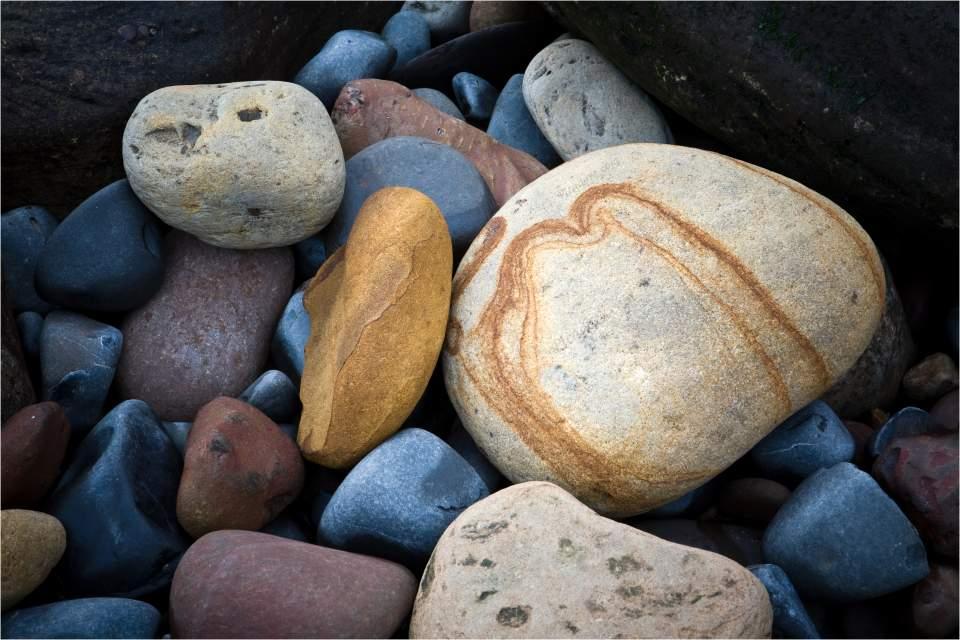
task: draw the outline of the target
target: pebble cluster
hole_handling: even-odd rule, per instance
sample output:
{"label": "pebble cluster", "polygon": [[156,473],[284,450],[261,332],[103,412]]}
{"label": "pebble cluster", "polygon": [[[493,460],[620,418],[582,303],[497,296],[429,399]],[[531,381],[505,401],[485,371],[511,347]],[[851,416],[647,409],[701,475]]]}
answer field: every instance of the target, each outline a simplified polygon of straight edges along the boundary
{"label": "pebble cluster", "polygon": [[556,31],[534,2],[407,2],[378,33],[351,29],[334,34],[290,81],[266,80],[158,88],[132,110],[120,148],[127,177],[95,192],[61,221],[40,205],[3,212],[2,595],[1,637],[175,638],[204,637],[858,637],[900,632],[943,638],[958,628],[958,389],[956,312],[940,353],[917,353],[891,272],[858,222],[830,200],[787,177],[711,151],[678,146],[662,110],[588,42]]}

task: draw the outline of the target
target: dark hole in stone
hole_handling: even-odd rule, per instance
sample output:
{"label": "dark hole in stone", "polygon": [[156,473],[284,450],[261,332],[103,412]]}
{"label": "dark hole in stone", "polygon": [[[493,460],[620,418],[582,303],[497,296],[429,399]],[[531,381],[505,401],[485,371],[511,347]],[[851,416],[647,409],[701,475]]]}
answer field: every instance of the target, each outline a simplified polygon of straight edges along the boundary
{"label": "dark hole in stone", "polygon": [[134,145],[129,145],[130,150],[136,155],[140,155],[140,149],[138,146]]}
{"label": "dark hole in stone", "polygon": [[188,123],[183,123],[182,128],[182,136],[183,140],[189,147],[191,149],[193,148],[202,131],[202,129]]}
{"label": "dark hole in stone", "polygon": [[262,215],[263,211],[259,208],[253,208],[251,207],[246,209],[249,215],[256,217]]}
{"label": "dark hole in stone", "polygon": [[237,116],[241,121],[246,122],[258,120],[262,117],[263,113],[261,109],[257,108],[251,109],[244,109],[237,112]]}

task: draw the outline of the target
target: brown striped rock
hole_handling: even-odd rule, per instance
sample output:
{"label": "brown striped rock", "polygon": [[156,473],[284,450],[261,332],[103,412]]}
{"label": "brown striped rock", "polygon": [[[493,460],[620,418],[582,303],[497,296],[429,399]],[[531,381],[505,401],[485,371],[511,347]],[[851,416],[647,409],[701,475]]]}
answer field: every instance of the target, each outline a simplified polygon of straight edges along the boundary
{"label": "brown striped rock", "polygon": [[383,80],[365,79],[351,82],[344,86],[334,106],[332,118],[346,158],[350,158],[364,148],[389,137],[410,136],[425,138],[448,145],[459,151],[473,163],[486,182],[499,207],[519,190],[546,172],[547,168],[530,155],[498,142],[484,132],[437,109],[400,84]]}
{"label": "brown striped rock", "polygon": [[300,389],[303,410],[297,436],[305,458],[330,468],[347,468],[401,427],[423,393],[435,367],[442,346],[449,308],[452,268],[452,245],[445,221],[434,202],[415,189],[392,187],[379,190],[363,204],[345,245],[326,261],[306,289],[303,303],[311,318],[311,334],[305,350],[305,366]]}
{"label": "brown striped rock", "polygon": [[490,220],[466,254],[455,277],[444,362],[447,389],[465,427],[500,470],[512,481],[552,480],[600,512],[624,516],[640,513],[672,500],[718,474],[788,416],[817,397],[854,363],[871,339],[883,310],[885,285],[882,267],[870,238],[849,215],[822,196],[783,176],[710,152],[670,145],[634,144],[603,149],[562,165],[517,194]]}
{"label": "brown striped rock", "polygon": [[559,487],[543,481],[511,486],[471,506],[450,525],[440,539],[425,570],[414,605],[410,626],[410,638],[583,638],[770,637],[773,615],[765,587],[748,571],[730,559],[711,552],[673,543],[597,515]]}

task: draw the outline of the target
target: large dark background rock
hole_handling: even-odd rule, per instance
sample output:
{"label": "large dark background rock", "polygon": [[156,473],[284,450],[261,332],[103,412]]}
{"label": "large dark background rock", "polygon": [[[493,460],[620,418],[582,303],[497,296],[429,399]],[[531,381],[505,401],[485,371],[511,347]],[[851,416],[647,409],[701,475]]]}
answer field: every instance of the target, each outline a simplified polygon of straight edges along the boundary
{"label": "large dark background rock", "polygon": [[0,8],[2,26],[2,210],[26,204],[42,204],[62,216],[98,189],[124,176],[120,154],[122,129],[137,102],[146,94],[166,85],[227,82],[260,79],[289,80],[335,31],[347,28],[379,31],[389,16],[400,8],[400,2],[123,2],[53,2],[47,3],[3,2]]}
{"label": "large dark background rock", "polygon": [[[678,114],[730,146],[742,158],[787,175],[827,195],[869,225],[918,231],[957,229],[958,10],[955,3],[774,3],[544,2],[556,18],[594,43],[616,66]],[[956,233],[942,233],[949,243],[956,245]]]}

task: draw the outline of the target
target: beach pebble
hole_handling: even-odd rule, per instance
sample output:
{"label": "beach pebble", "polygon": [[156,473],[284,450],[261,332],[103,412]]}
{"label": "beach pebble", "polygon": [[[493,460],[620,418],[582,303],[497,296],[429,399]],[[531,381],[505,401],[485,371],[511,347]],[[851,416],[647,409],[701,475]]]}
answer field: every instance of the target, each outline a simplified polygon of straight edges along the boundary
{"label": "beach pebble", "polygon": [[16,509],[4,509],[0,514],[0,524],[2,560],[2,593],[0,597],[0,608],[5,611],[17,604],[44,582],[51,571],[63,555],[67,540],[64,528],[56,518],[41,512]]}
{"label": "beach pebble", "polygon": [[523,74],[516,74],[510,78],[497,99],[486,132],[497,141],[530,154],[547,167],[553,167],[559,164],[561,160],[553,147],[540,130],[527,108],[522,92]]}
{"label": "beach pebble", "polygon": [[469,29],[470,8],[472,3],[468,1],[456,0],[431,1],[417,0],[407,0],[403,6],[401,12],[414,12],[422,16],[428,24],[433,41],[439,44],[466,33]]}
{"label": "beach pebble", "polygon": [[271,370],[262,374],[239,396],[239,400],[246,402],[260,411],[273,421],[277,423],[289,423],[298,415],[300,405],[297,387],[286,374],[277,370]]}
{"label": "beach pebble", "polygon": [[2,498],[0,500],[5,508],[20,506],[29,506],[43,498],[56,481],[65,455],[70,436],[70,425],[61,407],[53,402],[45,402],[25,407],[8,419],[0,432],[0,456],[2,460],[0,464]]}
{"label": "beach pebble", "polygon": [[909,369],[904,376],[902,382],[903,394],[910,403],[926,404],[934,401],[951,391],[955,390],[960,382],[957,365],[946,353],[933,353]]}
{"label": "beach pebble", "polygon": [[303,305],[304,295],[304,290],[298,290],[291,297],[287,303],[277,324],[271,343],[271,354],[277,366],[293,380],[299,382],[303,373],[305,353],[305,348],[310,335],[310,317]]}
{"label": "beach pebble", "polygon": [[158,636],[161,619],[161,614],[154,606],[142,601],[124,598],[84,598],[72,600],[65,600],[18,610],[5,614],[2,619],[3,638],[72,638],[95,639],[152,639]]}
{"label": "beach pebble", "polygon": [[342,87],[351,80],[383,77],[394,65],[397,59],[397,50],[383,37],[373,32],[356,30],[344,30],[334,34],[317,54],[298,72],[293,81],[309,90],[320,99],[329,112]]}
{"label": "beach pebble", "polygon": [[9,303],[14,313],[29,311],[45,313],[53,309],[53,305],[39,296],[35,286],[35,273],[38,260],[47,241],[58,225],[58,219],[42,206],[24,206],[3,213],[0,217],[0,259]]}
{"label": "beach pebble", "polygon": [[871,460],[882,454],[885,449],[896,440],[900,438],[938,432],[941,428],[939,423],[927,412],[916,407],[905,407],[886,419],[880,427],[876,429],[867,447],[867,452]]}
{"label": "beach pebble", "polygon": [[821,401],[815,401],[794,414],[753,447],[750,453],[751,459],[765,473],[775,478],[783,476],[801,480],[819,469],[832,466],[840,462],[851,462],[855,452],[855,442],[845,425],[827,404]]}
{"label": "beach pebble", "polygon": [[414,95],[435,107],[437,109],[461,121],[465,121],[466,118],[454,102],[442,92],[431,88],[421,88],[413,90]]}
{"label": "beach pebble", "polygon": [[381,32],[382,38],[396,50],[396,58],[393,67],[402,65],[430,49],[431,41],[430,26],[421,13],[414,11],[400,11],[392,16],[387,22]]}
{"label": "beach pebble", "polygon": [[460,72],[453,77],[452,84],[453,92],[461,112],[466,116],[466,120],[477,123],[486,123],[490,118],[498,97],[498,91],[494,86],[484,79],[468,72]]}
{"label": "beach pebble", "polygon": [[779,566],[772,564],[758,564],[747,568],[763,583],[767,590],[773,610],[773,637],[791,639],[817,639],[821,636],[806,610],[787,574]]}

